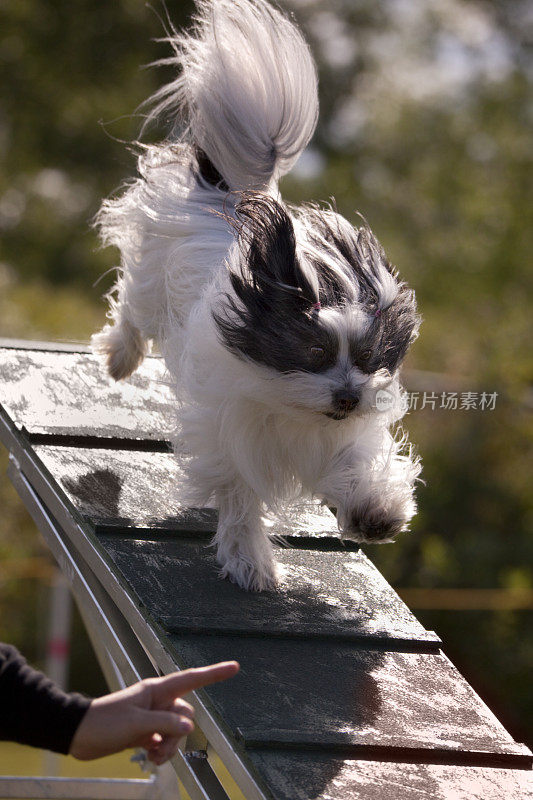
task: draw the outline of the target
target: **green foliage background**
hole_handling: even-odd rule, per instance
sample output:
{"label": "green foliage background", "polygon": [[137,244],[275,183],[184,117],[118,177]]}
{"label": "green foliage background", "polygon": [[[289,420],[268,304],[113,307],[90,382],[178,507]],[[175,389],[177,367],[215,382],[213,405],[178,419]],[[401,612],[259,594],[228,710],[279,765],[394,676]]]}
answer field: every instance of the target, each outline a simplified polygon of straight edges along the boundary
{"label": "green foliage background", "polygon": [[[396,587],[493,588],[530,591],[529,607],[518,609],[416,611],[423,624],[440,632],[448,653],[518,739],[532,739],[533,700],[529,671],[533,662],[531,452],[532,448],[531,263],[533,218],[531,154],[532,66],[527,57],[527,21],[522,2],[439,0],[420,24],[423,35],[410,38],[391,13],[394,3],[299,0],[293,7],[319,61],[322,118],[308,158],[282,183],[285,198],[294,201],[336,199],[339,210],[355,223],[361,210],[405,279],[416,289],[425,325],[406,366],[407,389],[498,392],[495,411],[416,410],[405,422],[424,460],[424,484],[418,489],[420,510],[410,535],[368,553]],[[5,0],[0,6],[0,149],[5,156],[0,168],[0,336],[83,341],[102,324],[105,312],[100,297],[112,283],[112,274],[96,281],[117,262],[114,252],[100,250],[89,223],[101,200],[134,173],[134,158],[123,143],[135,139],[140,123],[133,110],[169,75],[139,67],[165,55],[165,46],[150,40],[163,34],[158,15],[139,0],[70,0]],[[35,661],[41,657],[44,591],[42,561],[27,562],[28,557],[47,558],[31,522],[5,479],[0,482],[0,559],[0,636],[15,642]],[[397,84],[406,63],[412,65],[410,90],[423,80],[423,68],[455,37],[463,49],[455,57],[471,59],[472,71],[446,91],[400,91]],[[74,686],[97,692],[101,678],[86,666],[86,644],[80,638],[73,669]],[[478,68],[480,33],[461,40],[462,18],[485,28],[487,69]],[[168,1],[169,14],[179,28],[189,18],[192,3]],[[496,64],[504,41],[506,67],[495,76],[490,63]],[[406,60],[396,68],[390,57],[392,41]],[[443,61],[441,77],[453,63]]]}

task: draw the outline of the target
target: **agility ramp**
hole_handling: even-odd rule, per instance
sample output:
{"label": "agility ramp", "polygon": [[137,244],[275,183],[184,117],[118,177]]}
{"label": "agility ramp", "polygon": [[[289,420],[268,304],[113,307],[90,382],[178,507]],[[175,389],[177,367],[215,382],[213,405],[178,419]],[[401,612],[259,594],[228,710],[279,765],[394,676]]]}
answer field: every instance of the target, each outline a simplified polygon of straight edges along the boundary
{"label": "agility ramp", "polygon": [[[70,585],[111,690],[147,677],[230,658],[241,662],[241,673],[232,680],[199,690],[192,695],[198,729],[171,764],[191,799],[288,800],[426,800],[520,800],[533,794],[531,751],[511,737],[442,652],[439,636],[424,629],[359,548],[341,543],[333,516],[316,506],[303,506],[292,520],[274,527],[289,546],[278,548],[283,578],[279,589],[253,595],[219,578],[213,551],[208,545],[217,523],[213,510],[178,508],[172,494],[181,474],[167,442],[174,423],[172,392],[165,381],[162,361],[151,356],[129,380],[117,385],[108,379],[99,361],[81,347],[3,340],[0,349],[0,438],[11,453],[9,475]],[[147,789],[109,784],[93,797],[137,798],[155,793],[152,783]],[[24,796],[67,797],[57,782],[40,791],[29,786]],[[168,780],[158,791],[166,797],[177,796],[177,785]],[[0,796],[22,796],[0,780]],[[226,780],[226,769],[238,788]]]}

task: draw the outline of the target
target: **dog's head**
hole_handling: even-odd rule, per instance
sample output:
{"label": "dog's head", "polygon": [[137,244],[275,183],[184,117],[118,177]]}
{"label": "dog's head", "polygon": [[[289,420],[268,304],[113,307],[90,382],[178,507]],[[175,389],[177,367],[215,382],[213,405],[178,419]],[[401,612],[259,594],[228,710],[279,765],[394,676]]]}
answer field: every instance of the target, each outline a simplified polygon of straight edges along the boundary
{"label": "dog's head", "polygon": [[306,206],[290,215],[285,207],[268,196],[252,194],[238,204],[236,214],[240,224],[238,244],[229,262],[231,289],[213,313],[221,341],[237,358],[268,368],[273,378],[282,378],[281,390],[288,405],[319,412],[334,420],[340,420],[375,409],[376,392],[391,383],[411,343],[416,337],[420,321],[413,292],[401,281],[387,260],[382,248],[368,227],[355,228],[335,211]]}

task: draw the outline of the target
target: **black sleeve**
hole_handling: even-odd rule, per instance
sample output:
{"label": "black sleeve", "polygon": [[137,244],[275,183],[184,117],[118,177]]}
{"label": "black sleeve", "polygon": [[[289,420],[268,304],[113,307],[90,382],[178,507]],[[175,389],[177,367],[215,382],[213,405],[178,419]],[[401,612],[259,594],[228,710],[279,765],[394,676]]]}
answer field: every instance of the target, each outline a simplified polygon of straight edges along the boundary
{"label": "black sleeve", "polygon": [[12,646],[0,643],[0,740],[9,740],[65,754],[69,752],[72,739],[91,701],[81,695],[65,693],[43,674],[31,668],[17,650]]}

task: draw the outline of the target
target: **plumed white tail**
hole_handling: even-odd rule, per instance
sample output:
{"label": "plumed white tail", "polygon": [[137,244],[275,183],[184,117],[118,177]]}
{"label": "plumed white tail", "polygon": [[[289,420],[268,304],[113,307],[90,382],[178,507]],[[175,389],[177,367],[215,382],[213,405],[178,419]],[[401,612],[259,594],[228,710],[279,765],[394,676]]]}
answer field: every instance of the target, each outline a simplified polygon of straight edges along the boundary
{"label": "plumed white tail", "polygon": [[300,32],[290,20],[263,0],[196,0],[197,14],[192,32],[177,33],[173,28],[168,38],[175,54],[157,63],[174,64],[181,71],[176,79],[159,90],[151,99],[152,108],[147,121],[170,112],[187,125],[189,137],[205,152],[232,190],[265,189],[269,183],[289,171],[309,141],[316,126],[318,107],[316,70],[311,53]]}

